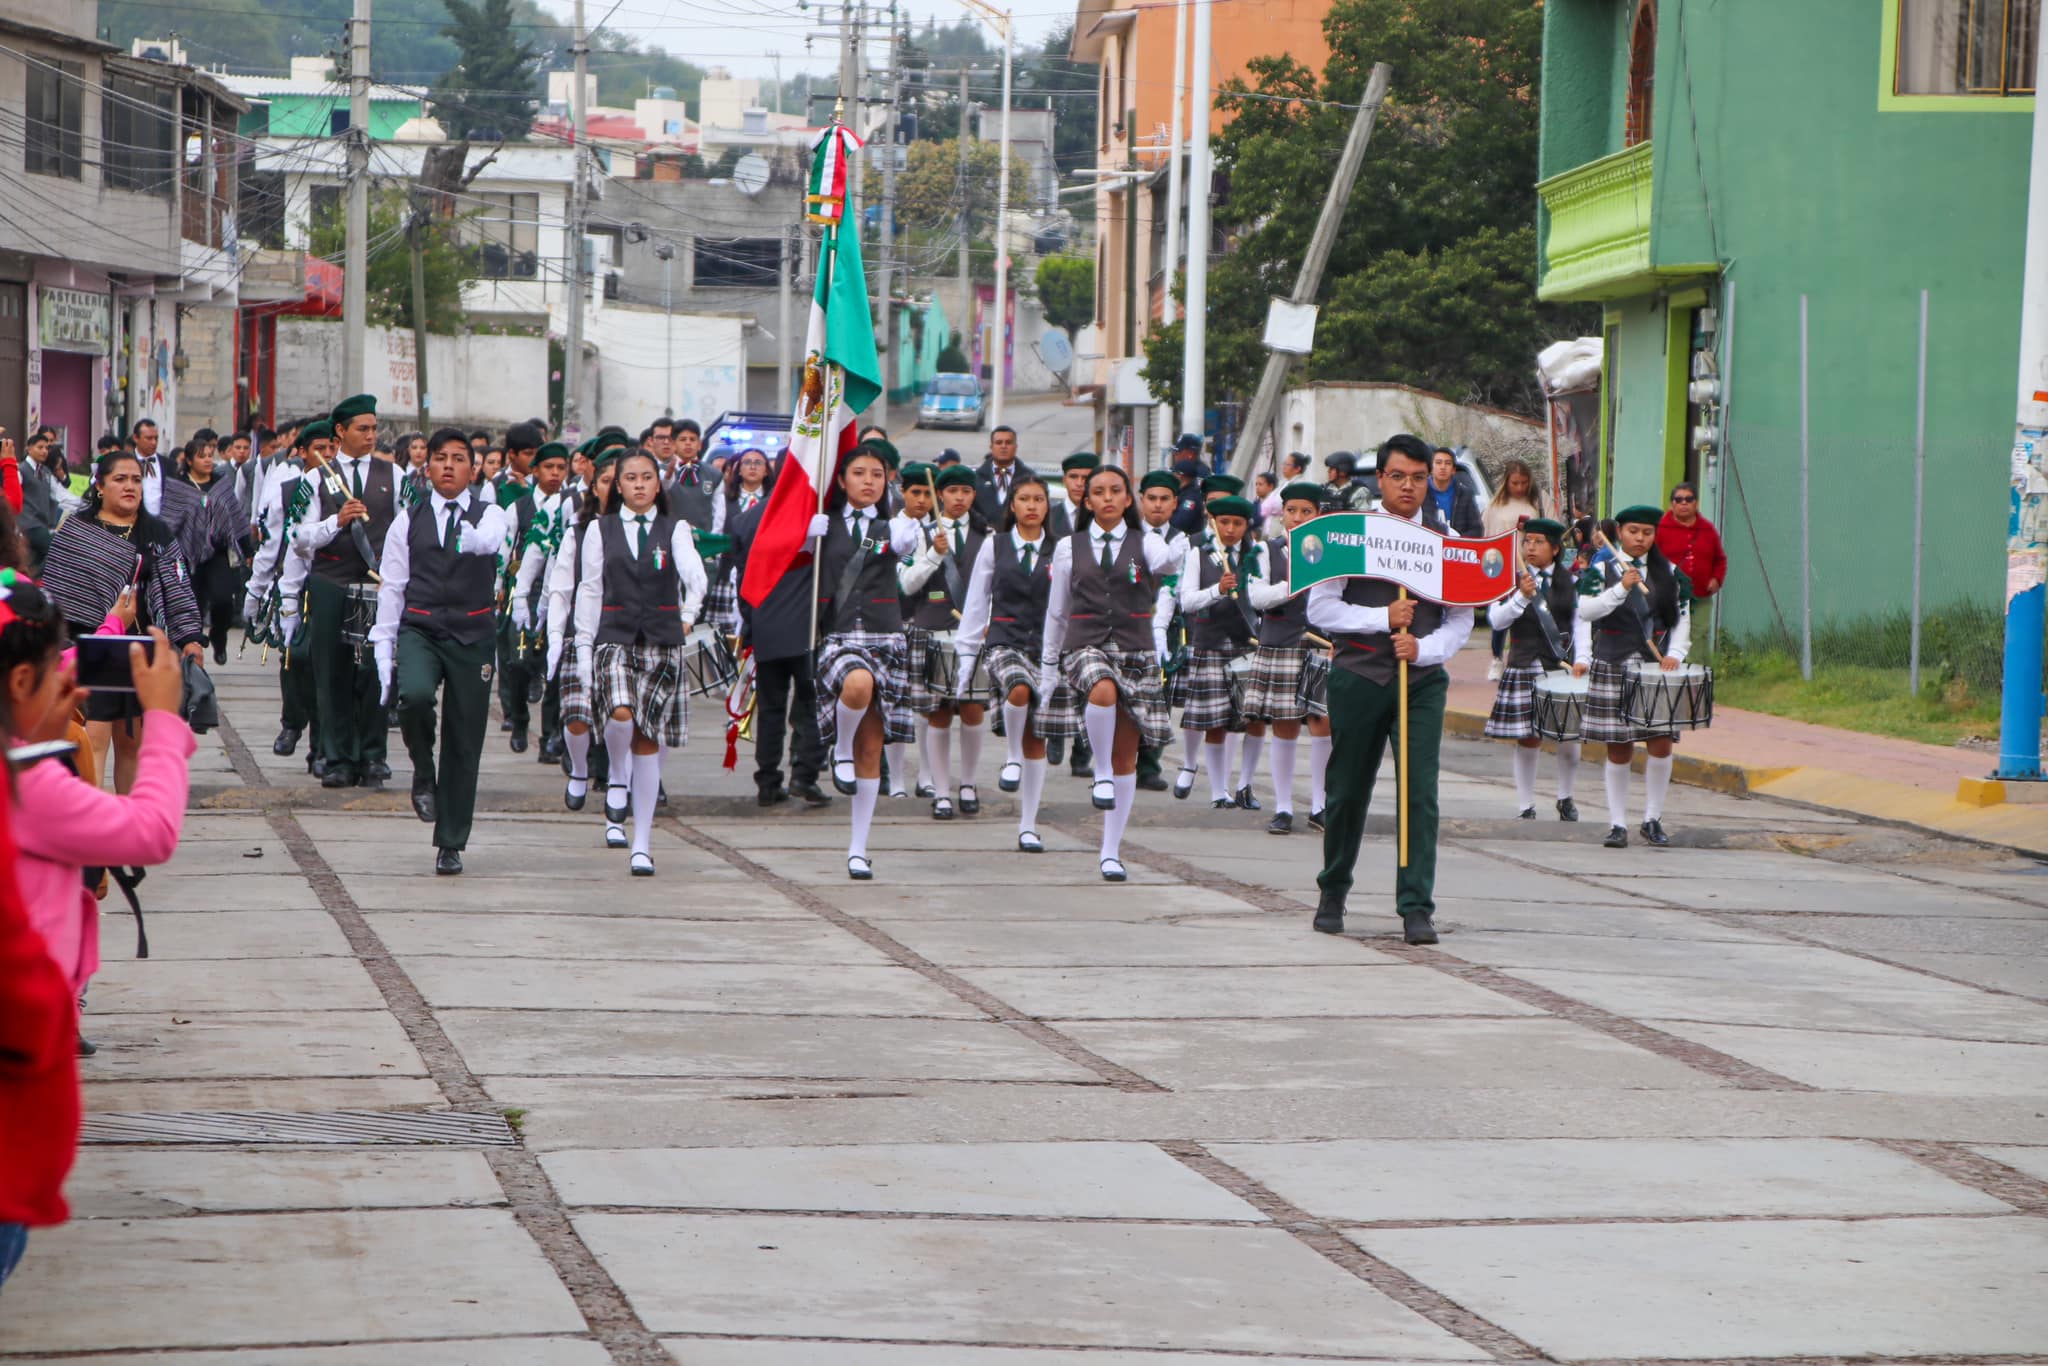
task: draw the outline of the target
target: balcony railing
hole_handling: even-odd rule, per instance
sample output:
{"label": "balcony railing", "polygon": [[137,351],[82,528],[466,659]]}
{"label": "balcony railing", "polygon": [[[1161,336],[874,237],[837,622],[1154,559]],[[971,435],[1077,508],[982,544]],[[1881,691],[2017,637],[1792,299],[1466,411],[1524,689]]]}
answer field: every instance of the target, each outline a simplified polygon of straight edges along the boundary
{"label": "balcony railing", "polygon": [[1537,187],[1550,218],[1538,295],[1546,301],[1619,297],[1632,282],[1651,276],[1652,144],[1648,141],[1542,181]]}

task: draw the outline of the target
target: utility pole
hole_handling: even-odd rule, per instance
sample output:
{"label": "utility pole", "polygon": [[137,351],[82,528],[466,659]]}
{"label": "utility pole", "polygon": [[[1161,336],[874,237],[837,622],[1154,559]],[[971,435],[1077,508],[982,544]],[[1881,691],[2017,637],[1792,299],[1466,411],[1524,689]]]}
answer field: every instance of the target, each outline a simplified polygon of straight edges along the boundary
{"label": "utility pole", "polygon": [[584,0],[575,0],[573,47],[574,66],[571,206],[568,225],[568,331],[565,360],[563,434],[580,437],[583,419],[583,345],[585,297],[587,293],[584,264],[584,230],[587,211],[585,173],[587,122],[586,86],[588,49]]}
{"label": "utility pole", "polygon": [[655,249],[655,256],[663,263],[664,275],[666,375],[670,378],[664,382],[665,399],[663,415],[673,417],[673,404],[668,399],[667,385],[673,382],[674,369],[673,352],[673,306],[672,275],[675,250],[673,243],[664,242]]}
{"label": "utility pole", "polygon": [[344,355],[343,388],[351,395],[365,390],[367,244],[368,240],[370,33],[372,0],[354,0],[353,15],[348,27],[349,77],[349,117],[345,211],[344,294]]}
{"label": "utility pole", "polygon": [[879,267],[876,273],[878,333],[883,383],[882,406],[886,418],[890,392],[901,384],[901,364],[892,323],[893,267],[895,217],[897,137],[900,111],[902,39],[892,28],[888,80],[889,101],[886,116],[883,155],[883,191],[880,222]]}
{"label": "utility pole", "polygon": [[1190,110],[1192,144],[1188,168],[1186,325],[1184,334],[1183,425],[1199,437],[1206,429],[1206,393],[1205,389],[1208,253],[1211,231],[1210,199],[1213,177],[1211,141],[1212,69],[1212,4],[1196,3],[1193,19],[1193,97]]}
{"label": "utility pole", "polygon": [[[2011,453],[2011,509],[2008,534],[2000,757],[1994,776],[2007,781],[2040,781],[2043,777],[2041,761],[2044,632],[2048,632],[2048,452],[2048,99],[2035,106],[2022,298],[2015,442]],[[2038,32],[2036,70],[2048,57],[2048,27]]]}
{"label": "utility pole", "polygon": [[[1164,245],[1164,285],[1162,305],[1162,323],[1170,325],[1176,317],[1171,281],[1180,255],[1180,217],[1184,189],[1183,152],[1186,135],[1185,116],[1187,70],[1188,0],[1177,0],[1176,11],[1173,95],[1169,141],[1168,190]],[[1171,405],[1161,404],[1157,410],[1158,422],[1153,446],[1163,452],[1169,442],[1177,439]]]}
{"label": "utility pole", "polygon": [[[971,331],[974,309],[970,263],[970,243],[971,239],[968,188],[970,157],[969,120],[970,116],[969,91],[970,69],[963,63],[959,73],[959,117],[956,186],[958,246],[957,270],[961,312],[961,333],[964,338]],[[962,348],[971,362],[973,347],[971,342]]]}
{"label": "utility pole", "polygon": [[1004,422],[1005,371],[1008,354],[1008,272],[1007,219],[1010,183],[1012,80],[1014,38],[1013,16],[1003,11],[998,20],[1004,43],[1001,91],[1002,105],[1000,118],[998,196],[995,232],[994,333],[995,337],[990,426],[1000,425]]}
{"label": "utility pole", "polygon": [[792,361],[794,343],[792,319],[792,279],[794,263],[793,233],[801,231],[800,225],[794,228],[786,225],[780,234],[778,293],[778,394],[781,401],[789,402],[794,413]]}
{"label": "utility pole", "polygon": [[[1357,112],[1334,177],[1328,189],[1313,237],[1301,266],[1290,302],[1299,305],[1314,303],[1380,108],[1390,83],[1391,67],[1379,62],[1372,68],[1364,98]],[[1271,425],[1293,356],[1290,352],[1271,350],[1239,435],[1231,470],[1236,476],[1249,482],[1265,437]],[[1196,314],[1191,300],[1189,322],[1191,330]]]}
{"label": "utility pole", "polygon": [[416,195],[414,208],[409,223],[411,306],[418,427],[423,432],[431,430],[428,382],[425,278],[424,274],[425,212]]}

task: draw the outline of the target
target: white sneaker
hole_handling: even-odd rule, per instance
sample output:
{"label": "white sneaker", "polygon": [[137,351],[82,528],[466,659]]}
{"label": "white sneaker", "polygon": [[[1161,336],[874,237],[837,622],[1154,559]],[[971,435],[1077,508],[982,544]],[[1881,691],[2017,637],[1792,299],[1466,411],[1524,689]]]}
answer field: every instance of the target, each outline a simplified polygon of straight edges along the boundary
{"label": "white sneaker", "polygon": [[1499,680],[1503,671],[1503,662],[1499,657],[1491,660],[1486,677],[1490,682]]}

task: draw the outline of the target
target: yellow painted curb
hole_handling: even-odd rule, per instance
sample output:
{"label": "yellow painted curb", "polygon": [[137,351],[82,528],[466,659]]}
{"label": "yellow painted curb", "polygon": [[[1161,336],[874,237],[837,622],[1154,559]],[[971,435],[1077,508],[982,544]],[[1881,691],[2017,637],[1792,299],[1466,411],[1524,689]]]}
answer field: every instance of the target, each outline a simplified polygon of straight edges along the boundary
{"label": "yellow painted curb", "polygon": [[[1673,779],[1684,784],[1701,787],[1728,795],[1750,795],[1760,787],[1797,771],[1793,768],[1759,768],[1687,755],[1681,750],[1674,754]],[[1485,714],[1452,709],[1446,711],[1445,728],[1448,733],[1467,738],[1484,738]],[[1631,761],[1634,772],[1642,772],[1648,754],[1639,748]],[[1555,751],[1554,742],[1545,741],[1544,750]]]}
{"label": "yellow painted curb", "polygon": [[1966,805],[1976,807],[1988,807],[2005,803],[2007,794],[2003,783],[1995,779],[1974,778],[1964,777],[1958,781],[1957,800]]}

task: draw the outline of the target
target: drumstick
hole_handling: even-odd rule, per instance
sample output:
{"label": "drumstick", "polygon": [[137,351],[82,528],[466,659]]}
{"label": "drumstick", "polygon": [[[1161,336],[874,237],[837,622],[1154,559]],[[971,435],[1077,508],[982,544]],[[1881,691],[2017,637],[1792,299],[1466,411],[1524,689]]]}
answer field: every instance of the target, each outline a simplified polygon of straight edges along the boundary
{"label": "drumstick", "polygon": [[[377,568],[371,565],[372,555],[367,533],[358,523],[350,523],[350,531],[360,556],[365,560],[366,570],[371,580],[381,586],[382,578]],[[339,476],[326,460],[308,446],[307,454],[320,468],[329,489],[346,500],[350,498],[349,491]]]}

